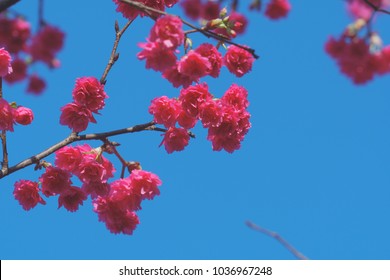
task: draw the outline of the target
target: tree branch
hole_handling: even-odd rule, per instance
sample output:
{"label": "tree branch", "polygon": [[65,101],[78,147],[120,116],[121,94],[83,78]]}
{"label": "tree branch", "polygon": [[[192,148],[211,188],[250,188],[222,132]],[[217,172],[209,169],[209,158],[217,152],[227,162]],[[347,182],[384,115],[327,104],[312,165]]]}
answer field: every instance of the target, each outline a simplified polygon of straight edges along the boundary
{"label": "tree branch", "polygon": [[49,148],[36,155],[30,157],[9,168],[6,168],[0,171],[0,179],[6,176],[26,167],[37,163],[44,158],[52,154],[61,148],[75,142],[81,141],[96,140],[103,140],[111,136],[138,132],[145,131],[167,131],[164,129],[156,127],[154,121],[148,123],[137,125],[130,127],[112,131],[100,133],[95,133],[80,135],[73,133],[63,140],[55,144]]}
{"label": "tree branch", "polygon": [[200,28],[183,19],[176,15],[170,14],[166,12],[156,9],[150,7],[143,4],[142,3],[131,0],[120,0],[120,1],[128,4],[142,11],[148,11],[162,15],[166,15],[178,17],[182,22],[184,24],[196,30],[201,33],[205,36],[209,38],[213,38],[219,41],[223,41],[225,43],[229,44],[234,45],[251,53],[254,58],[257,59],[260,57],[256,54],[254,49],[236,43],[230,40],[226,37],[222,35],[218,34],[206,29]]}
{"label": "tree branch", "polygon": [[135,19],[128,21],[124,27],[120,30],[119,31],[119,26],[117,20],[115,23],[115,31],[116,35],[115,39],[111,53],[108,63],[106,67],[100,80],[100,84],[105,84],[107,76],[112,67],[118,59],[120,54],[116,52],[121,37],[134,20]]}
{"label": "tree branch", "polygon": [[301,253],[296,249],[288,242],[277,233],[261,227],[249,221],[247,221],[246,224],[248,227],[254,230],[264,234],[271,237],[275,239],[280,243],[287,249],[298,259],[304,260],[308,260],[308,258]]}
{"label": "tree branch", "polygon": [[4,11],[10,7],[14,5],[21,0],[0,0],[0,13]]}
{"label": "tree branch", "polygon": [[374,5],[371,1],[367,0],[365,0],[363,1],[375,11],[373,12],[380,12],[390,15],[390,11],[383,9],[379,6]]}

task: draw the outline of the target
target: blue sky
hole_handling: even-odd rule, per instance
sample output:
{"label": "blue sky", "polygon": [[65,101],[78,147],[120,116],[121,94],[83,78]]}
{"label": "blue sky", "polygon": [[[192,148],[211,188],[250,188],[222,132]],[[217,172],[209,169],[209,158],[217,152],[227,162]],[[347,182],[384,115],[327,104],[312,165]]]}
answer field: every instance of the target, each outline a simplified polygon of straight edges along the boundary
{"label": "blue sky", "polygon": [[[41,175],[30,167],[2,179],[0,183],[0,259],[295,259],[290,253],[274,240],[246,227],[244,222],[248,220],[279,233],[304,254],[313,259],[390,259],[389,225],[390,207],[390,117],[389,76],[378,78],[364,86],[356,86],[340,73],[335,63],[324,53],[324,44],[329,35],[338,35],[351,20],[346,14],[342,0],[321,3],[292,1],[293,9],[287,19],[273,22],[254,12],[249,13],[250,24],[246,35],[239,38],[239,42],[253,47],[261,57],[255,64],[252,72],[239,80],[224,69],[219,79],[207,79],[211,93],[219,97],[233,83],[245,86],[249,94],[252,127],[240,150],[232,154],[212,151],[204,130],[198,125],[193,131],[197,136],[185,151],[168,155],[163,148],[158,148],[161,138],[160,133],[151,132],[119,136],[111,139],[121,143],[120,151],[126,159],[140,161],[144,169],[158,174],[163,181],[160,196],[144,203],[139,215],[141,223],[132,236],[110,234],[103,223],[98,222],[89,199],[76,214],[57,209],[57,199],[47,199],[47,205],[25,212],[12,196],[14,182],[21,178],[35,180]],[[18,162],[69,136],[69,128],[59,126],[60,107],[70,101],[75,79],[81,76],[101,76],[108,59],[114,37],[114,22],[117,18],[122,26],[125,22],[111,1],[45,1],[45,17],[47,21],[62,28],[66,33],[65,49],[60,53],[61,68],[52,72],[38,66],[34,69],[46,77],[49,89],[39,98],[24,93],[24,85],[4,86],[6,100],[13,100],[34,110],[36,120],[28,127],[17,126],[13,134],[9,134],[9,151],[11,163]],[[151,119],[147,111],[151,99],[159,95],[178,96],[179,90],[175,89],[156,72],[144,70],[144,62],[136,59],[137,43],[145,40],[152,22],[146,18],[136,20],[124,36],[119,47],[120,59],[108,77],[106,89],[109,98],[96,126],[91,124],[86,132],[101,132],[147,122]],[[33,22],[37,22],[37,1],[22,1],[14,8]],[[385,43],[390,44],[389,17],[380,16],[375,23]],[[205,40],[201,37],[195,36],[194,46]],[[99,146],[99,141],[88,143]]]}

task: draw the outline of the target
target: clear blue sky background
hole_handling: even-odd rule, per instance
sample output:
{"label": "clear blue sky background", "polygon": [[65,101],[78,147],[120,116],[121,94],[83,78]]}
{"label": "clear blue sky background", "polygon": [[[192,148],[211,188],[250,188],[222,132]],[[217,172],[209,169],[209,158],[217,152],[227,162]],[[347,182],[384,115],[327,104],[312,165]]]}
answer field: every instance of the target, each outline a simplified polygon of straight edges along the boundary
{"label": "clear blue sky background", "polygon": [[[193,130],[197,137],[184,152],[169,155],[158,146],[161,140],[160,133],[148,132],[111,138],[121,144],[120,151],[126,159],[140,161],[144,169],[158,174],[163,181],[160,197],[144,203],[139,215],[141,222],[133,236],[111,235],[93,212],[90,199],[77,213],[69,213],[63,209],[57,210],[56,198],[47,199],[47,205],[25,212],[12,196],[14,182],[21,178],[35,180],[41,175],[30,167],[0,180],[0,259],[294,259],[292,255],[274,240],[245,227],[246,219],[279,233],[311,259],[390,259],[390,117],[389,76],[378,78],[364,86],[356,86],[340,74],[335,62],[324,53],[324,44],[330,34],[338,35],[350,21],[342,0],[319,2],[315,1],[292,1],[293,9],[288,18],[277,22],[271,21],[254,12],[249,14],[250,24],[247,34],[238,40],[254,48],[261,56],[250,74],[238,80],[224,69],[219,80],[208,80],[211,92],[218,97],[234,82],[248,88],[253,126],[242,145],[242,149],[233,154],[212,151],[204,130],[199,125]],[[9,149],[11,164],[18,162],[65,138],[70,133],[68,128],[59,126],[60,107],[70,101],[75,79],[81,76],[101,76],[111,50],[114,37],[114,20],[125,23],[121,15],[116,13],[112,1],[45,1],[45,17],[48,22],[60,26],[66,33],[66,45],[60,55],[61,69],[51,72],[39,66],[34,69],[47,77],[48,88],[44,95],[38,98],[24,94],[25,84],[4,88],[5,98],[33,108],[36,118],[30,127],[17,126],[13,134],[9,134]],[[175,89],[156,72],[145,70],[144,63],[136,59],[137,43],[145,40],[152,22],[148,19],[138,19],[124,36],[119,48],[120,58],[108,78],[106,90],[110,97],[96,125],[90,125],[87,132],[100,132],[147,122],[152,118],[147,112],[151,99],[159,95],[178,96],[179,90]],[[33,23],[37,23],[37,1],[21,1],[14,9],[26,15]],[[389,17],[381,16],[375,23],[386,44],[390,43]],[[194,45],[199,44],[203,38],[195,36]],[[99,141],[88,143],[98,147]]]}

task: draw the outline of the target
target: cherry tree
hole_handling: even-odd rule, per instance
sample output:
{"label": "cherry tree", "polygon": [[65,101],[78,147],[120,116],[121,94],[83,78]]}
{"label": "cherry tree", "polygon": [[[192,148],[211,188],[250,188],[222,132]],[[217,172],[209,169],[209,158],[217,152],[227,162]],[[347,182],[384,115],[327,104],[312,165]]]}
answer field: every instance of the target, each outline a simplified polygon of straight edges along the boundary
{"label": "cherry tree", "polygon": [[[58,55],[66,42],[66,33],[58,26],[46,20],[43,13],[45,4],[40,0],[39,5],[39,21],[36,33],[32,32],[31,23],[17,12],[17,1],[1,1],[0,33],[0,124],[2,144],[2,165],[0,179],[18,171],[21,178],[14,183],[14,197],[27,212],[52,197],[58,198],[58,206],[74,213],[89,197],[100,222],[104,222],[108,230],[113,233],[132,234],[140,222],[137,215],[143,200],[152,200],[160,194],[161,178],[152,172],[143,170],[140,162],[124,158],[114,136],[147,131],[156,131],[162,135],[160,145],[169,154],[183,151],[195,137],[196,131],[204,129],[213,150],[230,153],[245,147],[244,139],[251,127],[249,107],[250,95],[244,85],[239,83],[241,77],[251,74],[253,64],[261,62],[256,46],[248,46],[240,40],[240,35],[250,29],[245,13],[256,12],[271,20],[288,20],[288,15],[292,7],[289,0],[248,1],[154,0],[113,0],[112,12],[128,21],[122,26],[114,22],[115,37],[109,59],[100,77],[81,76],[76,79],[68,103],[61,106],[58,124],[69,128],[69,135],[57,143],[47,143],[47,148],[19,162],[9,162],[7,135],[32,123],[35,115],[40,113],[23,106],[23,100],[13,101],[10,93],[1,91],[1,82],[12,85],[19,83],[26,84],[26,94],[40,95],[44,93],[47,81],[32,69],[38,63],[54,71],[61,65]],[[152,100],[148,109],[150,120],[124,128],[107,131],[96,121],[99,114],[103,117],[107,98],[114,93],[106,92],[106,85],[110,78],[111,69],[121,60],[117,50],[121,39],[139,18],[146,18],[154,23],[145,41],[138,43],[139,52],[135,54],[148,71],[156,71],[177,93],[176,97],[157,96]],[[388,14],[389,0],[348,0],[346,6],[354,21],[346,27],[340,27],[341,35],[329,37],[323,49],[335,60],[341,72],[358,85],[368,82],[377,76],[390,74],[390,47],[383,45],[380,34],[375,31],[375,19],[382,14]],[[223,67],[238,80],[231,84],[223,94],[214,94],[205,78],[224,79],[220,72]],[[24,168],[35,168],[36,178],[23,178]],[[93,122],[98,132],[92,133],[83,133]],[[184,16],[171,13],[173,7],[182,9]],[[98,140],[102,143],[95,147],[87,143],[92,140]],[[115,158],[120,164],[115,166],[111,158]]]}

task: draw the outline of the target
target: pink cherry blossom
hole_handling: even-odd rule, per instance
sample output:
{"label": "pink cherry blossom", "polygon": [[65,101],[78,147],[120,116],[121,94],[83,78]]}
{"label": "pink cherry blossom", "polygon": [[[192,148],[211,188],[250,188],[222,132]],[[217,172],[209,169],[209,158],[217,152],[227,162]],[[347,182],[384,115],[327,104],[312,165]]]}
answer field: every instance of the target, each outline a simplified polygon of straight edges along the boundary
{"label": "pink cherry blossom", "polygon": [[68,104],[62,107],[61,110],[62,112],[60,118],[60,124],[65,125],[66,125],[75,132],[80,132],[85,130],[90,122],[96,123],[96,121],[93,116],[91,111],[87,108],[85,106],[81,106],[75,103],[68,103]]}
{"label": "pink cherry blossom", "polygon": [[209,74],[211,70],[211,64],[209,60],[193,50],[190,50],[186,55],[181,58],[179,63],[178,66],[178,71],[182,74],[191,78],[195,81],[196,81],[200,78],[205,76]]}
{"label": "pink cherry blossom", "polygon": [[77,79],[76,78],[76,83],[72,93],[73,98],[75,103],[81,106],[85,106],[87,108],[91,111],[96,113],[100,110],[104,108],[105,104],[105,99],[108,97],[104,90],[104,86],[94,77],[82,77]]}
{"label": "pink cherry blossom", "polygon": [[12,108],[6,100],[2,98],[0,98],[0,131],[3,130],[14,131],[13,128],[14,122],[15,124],[14,115],[14,108]]}
{"label": "pink cherry blossom", "polygon": [[130,184],[134,189],[134,193],[139,193],[137,194],[141,195],[142,199],[146,199],[150,200],[154,198],[156,196],[160,194],[160,192],[158,188],[162,183],[162,182],[158,176],[150,172],[142,170],[137,170],[137,169],[132,171],[130,177],[129,175]]}
{"label": "pink cherry blossom", "polygon": [[23,208],[23,209],[27,211],[33,208],[39,203],[45,205],[46,203],[43,199],[39,194],[39,187],[38,183],[32,181],[26,180],[20,180],[14,184],[15,190],[14,188],[13,194],[15,198]]}
{"label": "pink cherry blossom", "polygon": [[241,77],[250,71],[251,71],[253,62],[254,62],[254,58],[251,53],[243,49],[233,45],[232,45],[230,46],[229,46],[227,51],[223,59],[225,65],[231,73],[232,73],[238,77]]}
{"label": "pink cherry blossom", "polygon": [[11,84],[21,81],[27,77],[27,65],[25,61],[19,58],[15,58],[11,63],[12,68],[13,72],[9,74],[4,77],[4,80],[9,83]]}
{"label": "pink cherry blossom", "polygon": [[27,92],[36,95],[38,95],[42,93],[46,87],[46,83],[43,79],[39,77],[35,74],[34,74],[29,77]]}
{"label": "pink cherry blossom", "polygon": [[203,43],[195,49],[195,52],[206,58],[210,63],[211,64],[211,68],[209,74],[211,76],[215,78],[219,77],[220,70],[222,66],[222,56],[215,46],[207,43]]}
{"label": "pink cherry blossom", "polygon": [[204,102],[212,98],[212,95],[209,93],[207,83],[202,83],[204,84],[200,84],[193,86],[191,86],[185,89],[182,89],[180,93],[179,99],[181,102],[182,107],[185,112],[190,116],[196,118],[198,117],[199,110],[199,106]]}
{"label": "pink cherry blossom", "polygon": [[14,110],[14,115],[15,121],[19,124],[24,125],[30,125],[34,117],[32,110],[28,108],[21,106],[20,106]]}
{"label": "pink cherry blossom", "polygon": [[79,147],[76,147],[66,146],[56,151],[55,156],[55,163],[57,167],[61,168],[70,172],[74,173],[78,170],[83,157]]}
{"label": "pink cherry blossom", "polygon": [[271,19],[279,19],[287,16],[289,12],[291,9],[291,5],[288,0],[270,0],[266,7],[265,15]]}
{"label": "pink cherry blossom", "polygon": [[171,127],[165,132],[164,137],[160,145],[164,145],[164,146],[166,150],[169,154],[175,151],[182,151],[188,144],[190,137],[186,129],[182,128]]}
{"label": "pink cherry blossom", "polygon": [[79,187],[70,186],[68,189],[61,193],[58,199],[58,208],[62,207],[62,206],[66,209],[71,212],[73,212],[77,211],[80,205],[83,205],[83,201],[87,199],[87,196],[82,189],[78,188]]}
{"label": "pink cherry blossom", "polygon": [[149,107],[149,113],[154,116],[154,121],[159,124],[163,124],[166,128],[174,126],[176,122],[181,110],[180,105],[176,99],[171,99],[166,96],[162,96],[156,98],[152,100],[151,104]]}
{"label": "pink cherry blossom", "polygon": [[168,49],[175,49],[183,43],[184,39],[184,33],[182,29],[182,21],[178,17],[174,16],[163,16],[158,19],[152,28],[150,32],[150,36],[149,41],[155,42],[164,46]]}
{"label": "pink cherry blossom", "polygon": [[11,57],[8,51],[7,52],[4,48],[0,48],[0,77],[3,77],[11,73],[12,73],[11,58]]}
{"label": "pink cherry blossom", "polygon": [[56,167],[50,166],[46,168],[45,173],[43,173],[39,179],[42,185],[42,191],[45,196],[52,196],[58,194],[60,194],[68,189],[71,185],[71,175],[69,171]]}
{"label": "pink cherry blossom", "polygon": [[144,43],[140,43],[138,44],[143,50],[137,54],[138,59],[142,60],[146,60],[146,69],[152,69],[156,71],[160,71],[162,72],[167,69],[175,65],[176,61],[176,56],[173,50],[166,48],[163,44],[156,42],[148,42]]}

